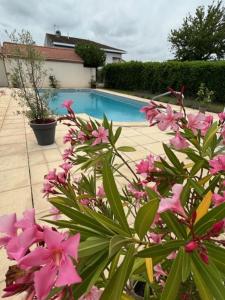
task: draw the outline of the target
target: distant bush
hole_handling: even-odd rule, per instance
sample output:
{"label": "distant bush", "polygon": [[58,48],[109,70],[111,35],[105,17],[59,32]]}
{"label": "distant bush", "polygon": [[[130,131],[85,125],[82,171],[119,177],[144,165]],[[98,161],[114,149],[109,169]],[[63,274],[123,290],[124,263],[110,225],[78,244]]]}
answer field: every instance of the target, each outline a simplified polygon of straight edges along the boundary
{"label": "distant bush", "polygon": [[182,62],[172,61],[160,63],[158,62],[139,62],[133,61],[121,64],[109,64],[104,67],[104,73],[105,87],[126,90],[147,90],[154,93],[164,92],[166,88],[170,86],[179,90],[181,85],[185,85],[186,89],[186,93],[185,94],[191,97],[197,97],[197,93],[202,82],[204,82],[208,89],[214,91],[214,101],[225,102],[225,61],[200,61]]}

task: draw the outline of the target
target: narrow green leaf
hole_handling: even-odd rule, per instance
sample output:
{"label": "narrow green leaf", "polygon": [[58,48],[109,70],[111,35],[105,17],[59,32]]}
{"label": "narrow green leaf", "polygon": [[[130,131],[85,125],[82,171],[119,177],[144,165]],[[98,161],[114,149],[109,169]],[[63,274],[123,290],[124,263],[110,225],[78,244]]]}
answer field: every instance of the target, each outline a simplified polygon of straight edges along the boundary
{"label": "narrow green leaf", "polygon": [[164,288],[160,299],[163,300],[169,300],[176,299],[179,289],[182,277],[182,263],[183,257],[181,249],[178,253],[176,258],[173,263],[169,274],[167,278],[166,284]]}
{"label": "narrow green leaf", "polygon": [[202,150],[204,153],[211,144],[213,140],[215,135],[216,135],[218,128],[218,123],[216,122],[214,122],[207,132],[204,138]]}
{"label": "narrow green leaf", "polygon": [[[217,272],[215,272],[214,268],[210,263],[207,265],[201,261],[201,260],[197,254],[198,253],[192,253],[191,255],[192,259],[191,268],[194,275],[194,280],[196,280],[196,284],[202,299],[211,299],[209,298],[202,298],[206,296],[206,290],[209,295],[211,294],[216,300],[224,300],[225,292],[225,288],[223,282],[217,276]],[[196,279],[197,276],[197,281]]]}
{"label": "narrow green leaf", "polygon": [[165,242],[165,243],[158,245],[154,245],[139,252],[138,252],[136,256],[141,257],[148,257],[155,258],[162,256],[168,256],[171,252],[176,250],[178,249],[185,244],[185,241],[183,240],[175,240],[173,241]]}
{"label": "narrow green leaf", "polygon": [[79,257],[81,258],[83,257],[92,255],[109,247],[109,240],[101,239],[97,237],[91,237],[80,243],[79,250]]}
{"label": "narrow green leaf", "polygon": [[184,251],[184,249],[181,249],[182,253],[183,251],[182,262],[182,282],[185,282],[188,278],[190,274],[191,270],[191,259],[189,254]]}
{"label": "narrow green leaf", "polygon": [[182,173],[184,172],[183,166],[182,163],[181,164],[179,160],[174,153],[167,145],[163,143],[163,147],[166,154],[169,159],[174,166]]}
{"label": "narrow green leaf", "polygon": [[203,166],[205,162],[205,161],[201,159],[202,160],[197,161],[192,168],[190,172],[190,176],[193,177]]}
{"label": "narrow green leaf", "polygon": [[107,160],[104,160],[103,165],[103,184],[107,199],[114,214],[116,219],[118,220],[122,227],[126,232],[130,233],[130,231],[125,214],[123,208],[120,195],[117,189],[115,181],[113,175],[112,171],[109,166]]}
{"label": "narrow green leaf", "polygon": [[171,231],[172,232],[175,234],[178,239],[187,238],[187,234],[185,226],[180,222],[179,221],[179,220],[173,213],[169,212],[164,212],[166,213],[161,213],[160,215],[163,220]]}
{"label": "narrow green leaf", "polygon": [[203,196],[204,192],[205,194],[205,189],[199,184],[195,181],[191,179],[189,179],[189,182],[190,184],[199,195],[199,196]]}
{"label": "narrow green leaf", "polygon": [[209,242],[205,242],[205,244],[207,248],[209,256],[209,257],[213,262],[218,269],[218,270],[224,274],[225,274],[225,248],[217,246],[216,245]]}
{"label": "narrow green leaf", "polygon": [[111,257],[115,255],[116,253],[120,251],[122,247],[126,245],[126,244],[131,242],[131,240],[126,238],[122,236],[116,235],[117,236],[113,236],[110,241],[109,246],[109,257]]}
{"label": "narrow green leaf", "polygon": [[104,290],[102,296],[101,295],[101,300],[117,299],[119,300],[120,299],[124,289],[124,287],[126,283],[134,263],[134,250],[135,250],[133,245],[130,245],[122,263],[115,273],[114,274]]}
{"label": "narrow green leaf", "polygon": [[118,127],[116,131],[114,136],[113,143],[115,144],[120,136],[122,129],[122,127]]}
{"label": "narrow green leaf", "polygon": [[118,151],[123,152],[132,152],[136,151],[136,149],[130,146],[121,146],[117,148]]}
{"label": "narrow green leaf", "polygon": [[145,235],[150,228],[150,227],[154,220],[156,213],[158,209],[159,204],[159,200],[157,199],[153,200],[152,200],[141,207],[138,212],[135,221],[134,226],[135,230],[140,238],[142,240]]}

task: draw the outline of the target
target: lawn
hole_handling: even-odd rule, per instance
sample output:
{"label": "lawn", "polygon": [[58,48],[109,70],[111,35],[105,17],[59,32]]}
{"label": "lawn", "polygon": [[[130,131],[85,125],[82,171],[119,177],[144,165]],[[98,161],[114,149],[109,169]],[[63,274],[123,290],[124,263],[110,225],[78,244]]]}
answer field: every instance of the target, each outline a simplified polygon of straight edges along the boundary
{"label": "lawn", "polygon": [[[157,94],[152,94],[151,92],[147,91],[142,91],[136,90],[134,91],[124,90],[108,89],[113,91],[126,94],[144,98],[147,99],[152,99],[153,97],[159,95]],[[216,103],[212,102],[214,103],[207,103],[206,105],[207,109],[206,110],[210,112],[214,112],[216,113],[220,112],[224,110],[224,104],[220,103]],[[199,104],[195,99],[191,98],[185,97],[184,104],[185,102],[185,107],[194,108],[192,109],[197,109],[199,108]],[[163,103],[177,104],[177,102],[175,98],[171,96],[165,96],[158,99],[154,101],[156,101],[165,102]]]}

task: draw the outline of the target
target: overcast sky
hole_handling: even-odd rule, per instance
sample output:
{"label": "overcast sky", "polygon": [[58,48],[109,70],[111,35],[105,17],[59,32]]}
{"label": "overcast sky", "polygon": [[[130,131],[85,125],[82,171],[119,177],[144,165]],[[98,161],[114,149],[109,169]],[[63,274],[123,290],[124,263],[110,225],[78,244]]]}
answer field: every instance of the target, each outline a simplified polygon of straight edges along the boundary
{"label": "overcast sky", "polygon": [[168,59],[173,57],[167,38],[169,33],[172,28],[178,28],[184,18],[189,12],[193,13],[198,5],[209,5],[213,1],[201,0],[189,0],[185,1],[179,0],[93,0],[0,0],[0,42],[6,40],[5,30],[11,31],[16,28],[18,30],[23,28],[31,31],[33,37],[37,44],[43,45],[45,32],[54,33],[54,25],[65,35],[89,39],[126,50],[127,54],[123,57],[127,60],[160,61]]}

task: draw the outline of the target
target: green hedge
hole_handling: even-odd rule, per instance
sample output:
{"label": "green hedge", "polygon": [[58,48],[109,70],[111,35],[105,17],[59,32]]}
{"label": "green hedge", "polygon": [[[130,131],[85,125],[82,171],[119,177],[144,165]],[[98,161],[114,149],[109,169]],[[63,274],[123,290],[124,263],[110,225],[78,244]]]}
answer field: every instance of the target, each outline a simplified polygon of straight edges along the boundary
{"label": "green hedge", "polygon": [[182,85],[185,85],[185,94],[192,97],[195,97],[201,83],[205,83],[207,87],[215,92],[215,100],[219,102],[225,102],[225,61],[214,61],[206,62],[202,61],[184,62],[179,62],[175,61],[159,63],[160,62],[136,62],[132,61],[132,62],[113,64],[107,64],[104,68],[105,87],[109,88],[125,90],[147,90],[153,93],[165,92],[169,86],[179,90]]}

